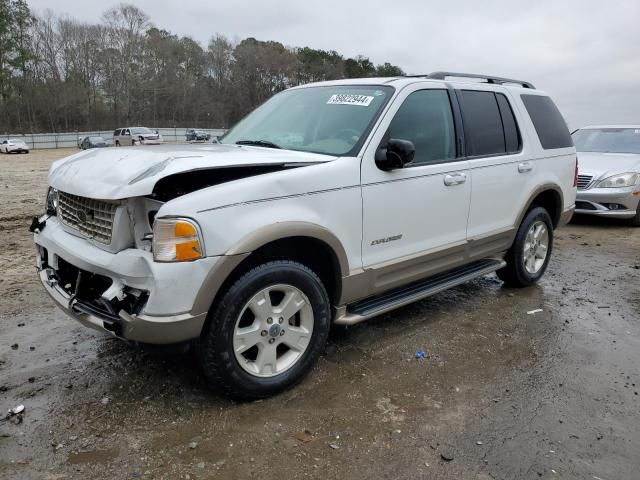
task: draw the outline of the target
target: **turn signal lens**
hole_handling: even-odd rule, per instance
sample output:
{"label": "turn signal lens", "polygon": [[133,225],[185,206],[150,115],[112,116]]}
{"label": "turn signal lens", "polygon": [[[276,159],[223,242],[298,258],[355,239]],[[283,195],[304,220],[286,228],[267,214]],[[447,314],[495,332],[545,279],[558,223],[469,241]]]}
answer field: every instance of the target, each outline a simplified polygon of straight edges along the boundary
{"label": "turn signal lens", "polygon": [[573,186],[574,188],[578,186],[579,165],[578,157],[576,155],[575,165],[575,169]]}
{"label": "turn signal lens", "polygon": [[153,231],[153,250],[154,260],[160,262],[167,262],[190,261],[202,258],[203,252],[197,225],[191,221],[183,219],[156,219],[154,223]]}

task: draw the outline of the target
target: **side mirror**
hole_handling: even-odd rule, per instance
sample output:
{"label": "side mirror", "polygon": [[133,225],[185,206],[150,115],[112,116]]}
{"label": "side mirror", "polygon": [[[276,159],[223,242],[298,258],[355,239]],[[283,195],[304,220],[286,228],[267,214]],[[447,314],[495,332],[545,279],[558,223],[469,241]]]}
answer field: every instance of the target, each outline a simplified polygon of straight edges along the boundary
{"label": "side mirror", "polygon": [[391,138],[387,141],[386,145],[381,145],[376,152],[375,157],[375,163],[381,170],[388,171],[405,167],[409,163],[413,161],[415,153],[415,146],[411,141]]}

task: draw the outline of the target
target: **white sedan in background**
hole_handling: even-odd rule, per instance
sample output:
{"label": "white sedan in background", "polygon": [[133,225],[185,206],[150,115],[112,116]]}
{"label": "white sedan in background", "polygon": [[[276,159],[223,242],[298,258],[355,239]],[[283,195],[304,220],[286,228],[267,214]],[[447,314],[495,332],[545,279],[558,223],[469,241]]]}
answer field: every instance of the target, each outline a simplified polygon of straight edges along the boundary
{"label": "white sedan in background", "polygon": [[17,139],[4,139],[0,145],[0,152],[7,153],[29,153],[29,147],[23,140]]}

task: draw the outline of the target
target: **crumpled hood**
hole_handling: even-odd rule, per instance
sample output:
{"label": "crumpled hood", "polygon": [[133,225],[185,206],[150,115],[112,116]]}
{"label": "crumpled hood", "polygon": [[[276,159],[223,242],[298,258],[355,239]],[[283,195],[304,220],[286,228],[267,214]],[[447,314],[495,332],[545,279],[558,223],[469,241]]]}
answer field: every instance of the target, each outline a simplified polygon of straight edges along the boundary
{"label": "crumpled hood", "polygon": [[286,150],[234,145],[211,144],[207,145],[167,145],[155,147],[108,148],[83,151],[53,163],[49,173],[49,185],[63,192],[96,199],[113,200],[142,196],[151,194],[157,181],[164,177],[177,173],[216,168],[268,165],[319,163],[330,161],[336,158],[331,156]]}
{"label": "crumpled hood", "polygon": [[603,178],[620,173],[633,172],[640,172],[640,155],[635,154],[596,152],[578,152],[579,173],[591,175],[598,179]]}

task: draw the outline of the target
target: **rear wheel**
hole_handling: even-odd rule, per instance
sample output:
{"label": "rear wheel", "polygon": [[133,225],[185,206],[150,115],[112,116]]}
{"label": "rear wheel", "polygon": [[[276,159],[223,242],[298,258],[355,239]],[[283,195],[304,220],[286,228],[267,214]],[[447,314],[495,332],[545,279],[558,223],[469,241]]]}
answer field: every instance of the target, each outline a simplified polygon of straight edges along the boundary
{"label": "rear wheel", "polygon": [[201,336],[199,346],[199,360],[206,377],[215,386],[221,388],[228,396],[248,400],[268,397],[284,390],[299,382],[310,370],[323,350],[328,336],[331,314],[330,303],[326,290],[317,275],[307,267],[296,262],[281,260],[266,263],[256,267],[239,278],[216,305]]}
{"label": "rear wheel", "polygon": [[507,265],[496,272],[499,278],[504,281],[505,285],[512,287],[525,287],[536,283],[543,275],[548,265],[553,247],[553,225],[547,210],[541,207],[533,207],[525,216],[518,230],[513,244],[505,257]]}

